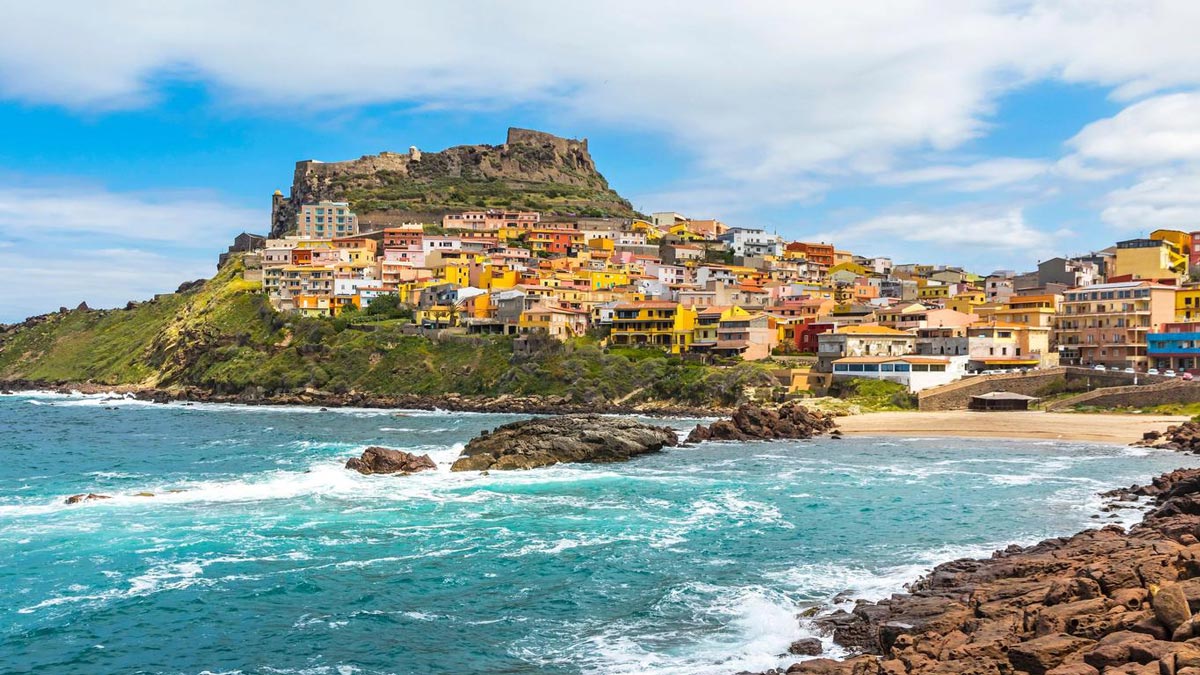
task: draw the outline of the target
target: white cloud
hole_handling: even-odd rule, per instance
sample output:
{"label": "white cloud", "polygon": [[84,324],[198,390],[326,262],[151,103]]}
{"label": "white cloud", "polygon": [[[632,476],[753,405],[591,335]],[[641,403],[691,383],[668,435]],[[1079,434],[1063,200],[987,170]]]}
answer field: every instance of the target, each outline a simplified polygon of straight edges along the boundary
{"label": "white cloud", "polygon": [[997,210],[987,208],[965,209],[948,211],[912,211],[881,215],[860,221],[821,236],[857,252],[860,247],[873,254],[890,253],[898,258],[909,256],[913,259],[928,261],[939,255],[945,260],[966,264],[971,260],[989,260],[992,265],[1014,260],[1028,260],[1053,251],[1067,232],[1050,233],[1039,230],[1027,223],[1021,209]]}
{"label": "white cloud", "polygon": [[0,276],[20,291],[0,295],[0,322],[11,322],[61,306],[73,307],[83,300],[93,307],[117,307],[132,299],[144,299],[156,293],[173,291],[181,282],[213,274],[217,255],[240,230],[265,231],[268,219],[266,212],[232,206],[215,194],[192,192],[154,195],[112,192],[95,186],[61,184],[32,187],[0,188],[0,235],[11,240],[0,240]]}
{"label": "white cloud", "polygon": [[1035,178],[1046,175],[1052,167],[1050,163],[1043,160],[1016,158],[996,158],[963,165],[937,165],[907,170],[895,171],[880,175],[877,182],[887,185],[901,185],[934,183],[939,187],[956,191],[975,192],[1026,183]]}
{"label": "white cloud", "polygon": [[1074,152],[1062,161],[1067,172],[1083,177],[1108,177],[1125,171],[1173,163],[1200,161],[1200,93],[1188,92],[1154,97],[1129,106],[1113,117],[1102,119],[1088,125],[1066,143]]}
{"label": "white cloud", "polygon": [[25,234],[61,232],[88,233],[117,238],[214,246],[242,230],[259,231],[267,228],[269,218],[265,211],[243,208],[226,203],[216,194],[206,191],[159,193],[115,193],[93,186],[60,185],[25,187],[0,187],[0,231]]}
{"label": "white cloud", "polygon": [[1182,174],[1164,174],[1147,178],[1128,188],[1117,190],[1109,194],[1101,216],[1105,223],[1133,233],[1145,234],[1157,228],[1181,229],[1187,231],[1200,229],[1200,173],[1193,172]]}
{"label": "white cloud", "polygon": [[430,108],[533,106],[567,125],[607,124],[664,133],[693,150],[706,169],[744,180],[781,180],[796,172],[872,172],[889,169],[897,153],[913,149],[948,150],[984,133],[997,98],[1012,87],[1045,78],[1110,86],[1122,98],[1200,82],[1200,50],[1189,29],[1200,23],[1195,2],[1110,3],[1052,0],[1026,2],[913,0],[846,3],[765,2],[746,5],[698,1],[554,3],[520,0],[495,5],[458,1],[431,3],[280,3],[226,1],[146,3],[11,3],[6,9],[6,39],[0,42],[0,96],[92,110],[143,106],[163,80],[197,80],[214,87],[225,99],[247,106],[322,108],[399,101]]}

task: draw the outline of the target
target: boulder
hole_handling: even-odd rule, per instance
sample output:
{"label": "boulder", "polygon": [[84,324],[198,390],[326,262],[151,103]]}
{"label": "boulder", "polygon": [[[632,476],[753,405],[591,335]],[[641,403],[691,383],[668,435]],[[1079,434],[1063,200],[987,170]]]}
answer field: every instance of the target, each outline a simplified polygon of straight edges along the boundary
{"label": "boulder", "polygon": [[1094,643],[1094,641],[1065,634],[1055,634],[1037,638],[1012,646],[1008,652],[1010,663],[1015,670],[1025,671],[1033,675],[1042,675],[1061,664],[1071,655]]}
{"label": "boulder", "polygon": [[688,443],[712,440],[737,441],[778,439],[799,439],[810,438],[835,428],[831,417],[798,404],[787,403],[777,408],[770,408],[747,404],[740,406],[728,420],[719,420],[707,426],[699,425],[686,437]]}
{"label": "boulder", "polygon": [[506,424],[472,439],[451,467],[451,471],[470,471],[528,469],[566,462],[619,462],[677,444],[678,438],[674,430],[669,427],[646,424],[631,419],[596,415],[576,415],[529,419]]}
{"label": "boulder", "polygon": [[1168,631],[1173,633],[1179,626],[1190,620],[1192,616],[1186,596],[1182,587],[1177,584],[1168,584],[1158,589],[1151,599],[1151,604],[1155,617]]}
{"label": "boulder", "polygon": [[428,454],[419,456],[403,451],[374,446],[365,449],[360,457],[349,459],[345,465],[347,469],[355,470],[364,475],[377,474],[409,474],[425,470],[436,469],[436,464]]}
{"label": "boulder", "polygon": [[85,494],[78,494],[70,496],[65,500],[65,504],[75,504],[87,501],[110,499],[112,498],[110,496],[93,493],[89,493]]}
{"label": "boulder", "polygon": [[820,640],[816,638],[804,638],[795,641],[789,646],[788,653],[793,655],[808,656],[816,656],[821,654],[823,650],[822,644]]}

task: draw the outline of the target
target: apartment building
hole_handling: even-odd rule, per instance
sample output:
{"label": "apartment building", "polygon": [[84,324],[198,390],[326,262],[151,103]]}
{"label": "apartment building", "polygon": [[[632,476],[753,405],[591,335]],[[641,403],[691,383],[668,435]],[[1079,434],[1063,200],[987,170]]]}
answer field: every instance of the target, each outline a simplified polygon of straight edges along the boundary
{"label": "apartment building", "polygon": [[1132,281],[1096,285],[1067,291],[1054,327],[1053,338],[1064,364],[1091,366],[1096,364],[1114,367],[1130,367],[1142,370],[1148,369],[1147,335],[1159,331],[1160,326],[1175,321],[1175,287],[1148,281]]}

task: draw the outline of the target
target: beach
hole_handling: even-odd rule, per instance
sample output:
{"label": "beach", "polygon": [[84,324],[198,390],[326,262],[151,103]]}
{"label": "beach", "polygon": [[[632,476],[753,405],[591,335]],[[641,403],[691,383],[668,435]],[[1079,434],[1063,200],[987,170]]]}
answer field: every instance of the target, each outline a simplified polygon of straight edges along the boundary
{"label": "beach", "polygon": [[1055,413],[1036,411],[979,412],[962,410],[931,412],[890,412],[868,413],[837,418],[838,428],[847,436],[892,436],[1045,439],[1127,444],[1140,440],[1146,431],[1164,431],[1168,426],[1188,421],[1189,417],[1158,415]]}

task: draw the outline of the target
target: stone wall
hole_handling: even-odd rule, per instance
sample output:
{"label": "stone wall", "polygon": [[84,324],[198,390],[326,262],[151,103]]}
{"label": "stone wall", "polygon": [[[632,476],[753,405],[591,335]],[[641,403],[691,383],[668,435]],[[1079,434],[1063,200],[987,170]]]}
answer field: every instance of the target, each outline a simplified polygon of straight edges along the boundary
{"label": "stone wall", "polygon": [[923,390],[918,396],[920,410],[943,410],[966,409],[972,396],[1001,391],[1017,393],[1035,397],[1048,386],[1065,382],[1069,389],[1096,389],[1132,385],[1136,379],[1139,384],[1149,384],[1171,380],[1165,377],[1110,371],[1098,371],[1086,368],[1068,367],[1058,367],[1025,373],[973,376],[939,387]]}
{"label": "stone wall", "polygon": [[1177,380],[1171,380],[1147,385],[1133,385],[1102,388],[1057,401],[1047,405],[1046,410],[1065,410],[1081,405],[1093,406],[1103,408],[1124,407],[1139,408],[1170,404],[1183,404],[1200,402],[1200,383]]}
{"label": "stone wall", "polygon": [[1008,374],[975,376],[956,381],[942,386],[924,390],[918,394],[918,406],[921,411],[929,411],[966,409],[972,396],[1001,391],[1011,392],[1035,397],[1044,388],[1056,382],[1062,381],[1066,376],[1066,368],[1054,368],[1026,374]]}

